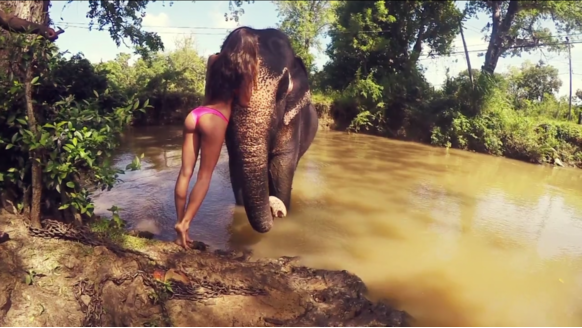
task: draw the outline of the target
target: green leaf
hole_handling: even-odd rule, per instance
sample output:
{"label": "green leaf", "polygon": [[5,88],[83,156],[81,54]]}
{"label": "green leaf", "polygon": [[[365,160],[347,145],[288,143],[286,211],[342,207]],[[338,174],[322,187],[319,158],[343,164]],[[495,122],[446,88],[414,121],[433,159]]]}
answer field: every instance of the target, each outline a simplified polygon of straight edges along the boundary
{"label": "green leaf", "polygon": [[61,205],[58,209],[58,210],[62,210],[66,209],[70,207],[70,204],[63,204],[65,205]]}
{"label": "green leaf", "polygon": [[16,168],[10,168],[6,171],[11,172],[15,172],[16,170]]}
{"label": "green leaf", "polygon": [[39,77],[37,76],[33,78],[31,82],[32,86],[33,84],[34,86],[39,79]]}
{"label": "green leaf", "polygon": [[93,92],[96,98],[99,98],[99,95],[96,90],[93,90]]}
{"label": "green leaf", "polygon": [[14,145],[13,144],[9,144],[4,148],[7,150],[11,149]]}
{"label": "green leaf", "polygon": [[74,146],[78,146],[77,145],[78,142],[76,137],[72,139],[72,142]]}
{"label": "green leaf", "polygon": [[74,188],[75,187],[75,183],[71,181],[70,181],[66,183],[66,186],[70,188]]}
{"label": "green leaf", "polygon": [[28,125],[28,122],[25,120],[20,118],[15,120],[20,123],[22,125]]}

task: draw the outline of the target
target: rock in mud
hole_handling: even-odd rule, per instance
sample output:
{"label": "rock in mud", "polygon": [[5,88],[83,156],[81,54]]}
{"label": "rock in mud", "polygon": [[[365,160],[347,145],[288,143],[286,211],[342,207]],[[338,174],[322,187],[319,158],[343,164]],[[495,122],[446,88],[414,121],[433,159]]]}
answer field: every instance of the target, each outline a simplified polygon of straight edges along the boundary
{"label": "rock in mud", "polygon": [[128,230],[128,235],[136,237],[148,239],[152,239],[154,238],[154,234],[148,231],[130,230],[129,232]]}

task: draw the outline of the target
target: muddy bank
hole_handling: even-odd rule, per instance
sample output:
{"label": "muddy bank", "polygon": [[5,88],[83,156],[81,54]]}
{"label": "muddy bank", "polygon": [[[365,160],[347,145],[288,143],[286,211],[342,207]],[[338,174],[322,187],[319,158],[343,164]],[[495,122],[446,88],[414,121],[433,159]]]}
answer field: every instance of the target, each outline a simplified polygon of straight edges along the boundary
{"label": "muddy bank", "polygon": [[361,280],[345,271],[315,270],[298,266],[292,258],[282,258],[274,260],[254,260],[251,254],[204,250],[182,250],[173,244],[154,241],[135,241],[105,246],[90,246],[79,242],[29,236],[28,230],[19,216],[0,214],[0,229],[10,233],[11,240],[0,244],[0,323],[6,326],[208,326],[405,326],[408,315],[382,303],[373,304],[365,296],[365,286]]}

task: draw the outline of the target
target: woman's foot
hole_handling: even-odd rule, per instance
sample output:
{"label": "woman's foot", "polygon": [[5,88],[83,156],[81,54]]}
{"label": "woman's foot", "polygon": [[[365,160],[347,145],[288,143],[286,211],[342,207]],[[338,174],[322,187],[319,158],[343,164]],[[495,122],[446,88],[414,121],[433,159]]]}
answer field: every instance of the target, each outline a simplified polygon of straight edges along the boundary
{"label": "woman's foot", "polygon": [[189,230],[188,228],[184,228],[182,224],[180,223],[179,223],[175,225],[175,230],[177,234],[177,238],[175,241],[176,244],[184,248],[186,248],[190,246],[189,244],[194,242],[193,241],[189,236]]}

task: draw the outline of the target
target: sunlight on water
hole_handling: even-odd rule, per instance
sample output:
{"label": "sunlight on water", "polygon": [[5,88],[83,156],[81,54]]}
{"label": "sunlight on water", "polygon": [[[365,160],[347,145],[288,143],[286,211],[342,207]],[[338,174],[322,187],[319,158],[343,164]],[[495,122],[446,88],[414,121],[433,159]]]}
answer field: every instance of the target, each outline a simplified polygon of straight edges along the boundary
{"label": "sunlight on water", "polygon": [[[219,248],[252,248],[256,257],[301,256],[303,264],[319,268],[344,269],[359,275],[368,286],[373,299],[383,298],[412,315],[415,325],[476,326],[582,326],[582,170],[542,167],[500,158],[360,135],[319,132],[315,142],[302,160],[294,181],[292,207],[288,217],[276,221],[274,229],[266,234],[255,233],[250,227],[243,209],[235,206],[229,180],[228,157],[225,149],[215,172],[209,193],[191,228],[191,237]],[[162,240],[173,240],[175,217],[173,190],[180,163],[181,128],[158,127],[136,130],[127,134],[117,161],[122,168],[137,154],[145,153],[143,169],[123,176],[126,182],[97,197],[98,212],[102,214],[113,204],[124,208],[123,217],[135,226],[150,227]]]}

